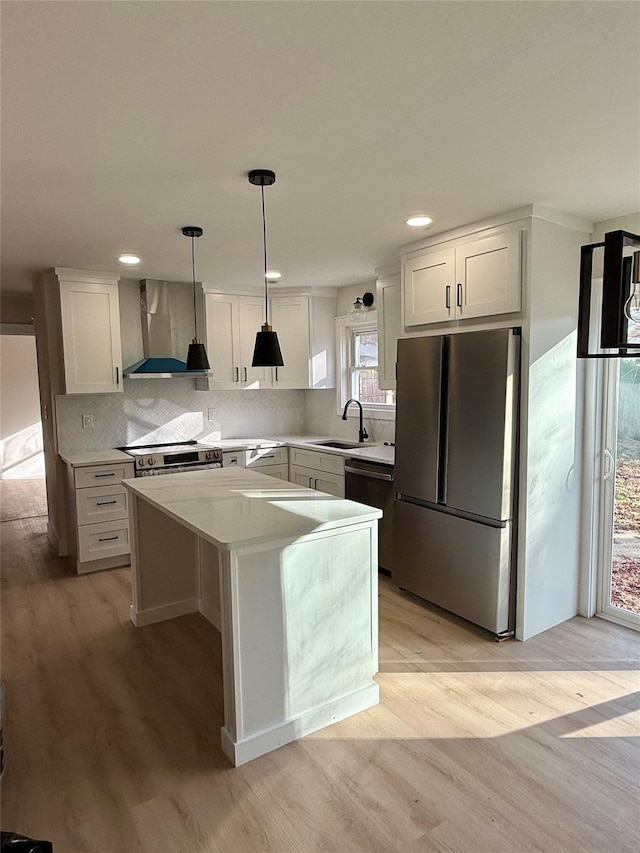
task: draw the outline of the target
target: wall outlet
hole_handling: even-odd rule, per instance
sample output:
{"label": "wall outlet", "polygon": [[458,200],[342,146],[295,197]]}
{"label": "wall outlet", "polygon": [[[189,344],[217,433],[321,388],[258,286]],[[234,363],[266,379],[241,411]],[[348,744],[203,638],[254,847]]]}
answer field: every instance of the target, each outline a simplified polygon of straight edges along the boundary
{"label": "wall outlet", "polygon": [[216,418],[216,413],[214,408],[210,407],[207,411],[207,415],[208,421],[214,421]]}
{"label": "wall outlet", "polygon": [[94,418],[92,414],[82,414],[82,429],[94,429]]}

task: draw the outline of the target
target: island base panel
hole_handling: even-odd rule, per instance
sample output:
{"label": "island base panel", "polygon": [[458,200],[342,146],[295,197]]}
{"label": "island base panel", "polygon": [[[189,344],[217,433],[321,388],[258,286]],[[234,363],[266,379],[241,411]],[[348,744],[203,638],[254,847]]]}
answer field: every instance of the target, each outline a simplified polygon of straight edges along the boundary
{"label": "island base panel", "polygon": [[239,766],[268,753],[278,748],[379,704],[379,685],[374,682],[366,687],[331,702],[321,708],[317,708],[262,732],[253,735],[239,742],[234,742],[225,726],[221,730],[221,743],[222,749],[234,766]]}

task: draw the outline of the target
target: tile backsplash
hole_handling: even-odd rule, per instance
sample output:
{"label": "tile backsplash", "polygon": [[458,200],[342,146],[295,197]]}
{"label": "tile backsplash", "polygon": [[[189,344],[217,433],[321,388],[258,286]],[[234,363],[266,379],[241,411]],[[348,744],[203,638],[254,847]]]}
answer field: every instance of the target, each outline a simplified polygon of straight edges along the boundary
{"label": "tile backsplash", "polygon": [[[66,453],[100,450],[134,444],[169,442],[196,439],[207,442],[230,438],[266,437],[280,435],[321,434],[357,441],[357,419],[350,418],[346,423],[337,415],[335,390],[257,390],[196,392],[188,380],[127,380],[123,394],[63,395],[56,397],[59,452]],[[364,418],[371,440],[391,442],[394,438],[394,422]],[[82,426],[84,414],[93,415],[93,428],[85,430]]]}
{"label": "tile backsplash", "polygon": [[[227,438],[242,438],[286,434],[301,434],[305,432],[305,390],[257,390],[196,392],[187,380],[128,380],[123,394],[70,395],[58,396],[56,400],[59,452],[66,453],[99,450],[132,444],[157,443],[196,439],[210,442]],[[94,428],[82,429],[82,414],[93,415]]]}

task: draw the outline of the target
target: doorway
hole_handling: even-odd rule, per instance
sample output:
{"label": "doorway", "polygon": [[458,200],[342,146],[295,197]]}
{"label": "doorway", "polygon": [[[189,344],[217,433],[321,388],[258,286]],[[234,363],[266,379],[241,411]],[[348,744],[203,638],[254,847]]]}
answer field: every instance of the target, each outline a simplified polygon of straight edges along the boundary
{"label": "doorway", "polygon": [[604,365],[602,449],[601,456],[603,465],[600,516],[599,576],[597,610],[600,615],[640,630],[640,357],[611,359]]}

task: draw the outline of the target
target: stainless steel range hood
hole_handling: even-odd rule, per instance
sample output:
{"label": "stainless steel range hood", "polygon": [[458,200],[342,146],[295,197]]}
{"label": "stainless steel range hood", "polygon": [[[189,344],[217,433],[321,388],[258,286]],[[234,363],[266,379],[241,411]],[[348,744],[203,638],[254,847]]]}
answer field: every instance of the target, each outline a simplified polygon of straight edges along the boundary
{"label": "stainless steel range hood", "polygon": [[186,363],[175,356],[187,352],[189,342],[193,336],[193,307],[191,286],[182,283],[145,279],[140,282],[140,309],[144,358],[133,364],[124,370],[124,377],[131,379],[155,379],[199,377],[208,375],[207,370],[187,370]]}

